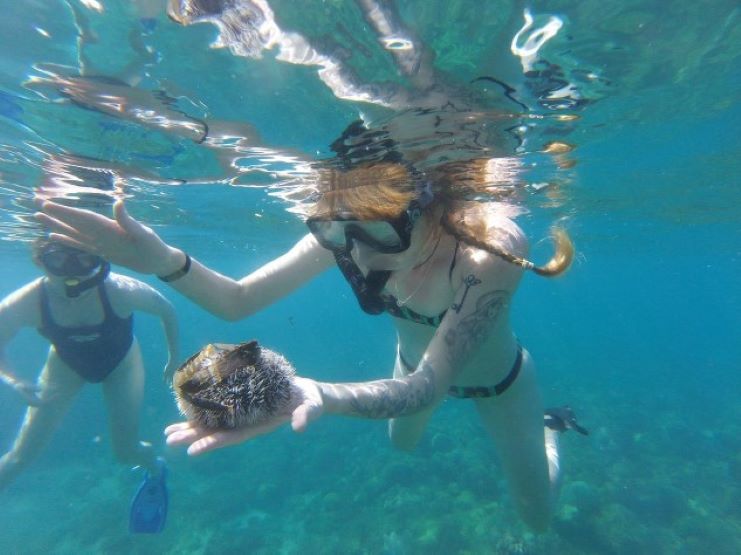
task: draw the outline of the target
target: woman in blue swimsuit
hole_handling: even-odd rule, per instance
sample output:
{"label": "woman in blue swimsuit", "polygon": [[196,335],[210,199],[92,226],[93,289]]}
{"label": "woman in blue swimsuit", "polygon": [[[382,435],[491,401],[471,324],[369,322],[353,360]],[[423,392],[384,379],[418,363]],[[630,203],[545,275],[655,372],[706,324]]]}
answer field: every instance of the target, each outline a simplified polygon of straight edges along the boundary
{"label": "woman in blue swimsuit", "polygon": [[391,379],[360,383],[322,383],[296,376],[294,402],[287,414],[264,426],[213,432],[187,421],[167,428],[168,444],[190,444],[188,452],[193,455],[250,439],[288,421],[299,432],[325,412],[365,418],[389,419],[391,443],[402,449],[413,449],[420,439],[430,415],[447,396],[472,400],[498,450],[515,504],[524,521],[537,531],[547,527],[559,471],[556,431],[571,427],[581,431],[569,411],[561,409],[545,419],[533,360],[514,335],[508,318],[512,299],[525,269],[547,277],[564,273],[573,259],[573,247],[564,230],[555,231],[556,253],[548,263],[540,267],[527,260],[527,240],[505,204],[479,201],[493,177],[461,179],[460,164],[418,173],[402,162],[382,161],[345,168],[318,169],[317,192],[306,216],[310,232],[285,254],[237,281],[207,268],[182,251],[165,244],[152,230],[129,217],[122,202],[115,204],[113,220],[92,212],[47,202],[37,219],[52,229],[54,238],[142,272],[156,274],[211,313],[232,321],[244,318],[279,300],[336,264],[351,286],[363,311],[370,314],[390,313],[398,334],[397,361]]}
{"label": "woman in blue swimsuit", "polygon": [[[121,463],[142,466],[152,473],[160,471],[152,445],[138,440],[140,411],[144,381],[144,367],[139,346],[133,332],[133,311],[142,311],[160,317],[166,335],[169,357],[164,377],[168,382],[178,362],[178,328],[175,312],[170,302],[150,286],[132,278],[110,272],[110,264],[101,258],[42,238],[34,246],[34,261],[44,270],[45,275],[10,294],[0,302],[0,378],[20,394],[30,405],[11,449],[0,458],[0,490],[8,485],[41,451],[84,383],[101,383],[108,413],[113,447],[116,457]],[[9,369],[4,354],[5,347],[20,329],[26,327],[35,328],[52,343],[37,385],[18,379]]]}

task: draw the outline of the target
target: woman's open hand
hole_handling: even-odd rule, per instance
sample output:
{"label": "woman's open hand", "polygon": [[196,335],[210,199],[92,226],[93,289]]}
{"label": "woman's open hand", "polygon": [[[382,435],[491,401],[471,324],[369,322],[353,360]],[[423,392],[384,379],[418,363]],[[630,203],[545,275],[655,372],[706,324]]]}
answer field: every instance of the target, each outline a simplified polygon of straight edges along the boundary
{"label": "woman's open hand", "polygon": [[210,451],[243,442],[271,432],[284,423],[290,420],[293,430],[300,433],[304,431],[310,422],[317,419],[323,413],[323,402],[320,390],[316,381],[296,376],[293,380],[292,396],[290,404],[284,412],[275,416],[272,420],[256,426],[249,426],[228,430],[217,430],[206,428],[199,424],[191,421],[177,423],[169,426],[165,429],[166,441],[168,445],[189,445],[187,451],[189,455],[197,455]]}
{"label": "woman's open hand", "polygon": [[42,211],[36,214],[36,219],[50,230],[50,239],[100,256],[106,260],[139,272],[166,275],[174,271],[182,265],[182,253],[166,244],[151,228],[142,224],[130,216],[126,210],[123,201],[119,200],[113,206],[114,219],[108,218],[93,211],[71,207],[48,201],[44,202],[41,207]]}

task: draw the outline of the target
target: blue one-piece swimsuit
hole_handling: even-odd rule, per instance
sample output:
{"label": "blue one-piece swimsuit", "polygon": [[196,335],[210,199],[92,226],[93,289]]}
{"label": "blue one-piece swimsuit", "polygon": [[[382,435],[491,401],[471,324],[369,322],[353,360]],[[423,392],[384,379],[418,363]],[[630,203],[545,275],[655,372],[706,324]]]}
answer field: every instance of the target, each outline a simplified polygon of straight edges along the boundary
{"label": "blue one-piece swimsuit", "polygon": [[126,318],[119,317],[112,308],[103,282],[97,288],[104,314],[103,320],[100,324],[64,327],[56,323],[51,314],[45,282],[42,281],[40,303],[42,323],[38,331],[53,344],[59,357],[79,375],[88,382],[95,383],[101,382],[114,370],[127,354],[133,342],[133,314]]}

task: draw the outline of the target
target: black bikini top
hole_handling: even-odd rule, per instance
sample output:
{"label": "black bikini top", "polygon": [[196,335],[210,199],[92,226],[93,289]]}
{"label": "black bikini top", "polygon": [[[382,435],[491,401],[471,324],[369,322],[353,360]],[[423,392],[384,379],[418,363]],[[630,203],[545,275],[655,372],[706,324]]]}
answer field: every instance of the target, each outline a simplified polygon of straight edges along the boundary
{"label": "black bikini top", "polygon": [[[401,306],[396,297],[386,292],[381,292],[379,296],[383,304],[385,312],[394,317],[412,321],[417,323],[434,327],[438,327],[447,312],[447,309],[435,316],[426,316],[404,306]],[[456,264],[459,243],[457,241],[449,269],[449,279],[452,283],[452,274]]]}

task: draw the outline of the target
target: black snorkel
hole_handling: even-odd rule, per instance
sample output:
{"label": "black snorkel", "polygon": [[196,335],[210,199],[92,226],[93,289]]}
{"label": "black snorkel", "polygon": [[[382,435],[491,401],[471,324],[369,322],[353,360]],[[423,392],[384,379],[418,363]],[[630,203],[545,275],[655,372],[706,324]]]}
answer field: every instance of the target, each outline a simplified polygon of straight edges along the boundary
{"label": "black snorkel", "polygon": [[61,279],[64,284],[66,297],[76,298],[83,292],[99,285],[107,278],[110,272],[110,264],[101,257],[82,251],[78,249],[57,243],[49,243],[43,249],[39,256],[39,261],[48,273]]}
{"label": "black snorkel", "polygon": [[[377,315],[385,312],[385,302],[380,296],[392,273],[390,270],[371,270],[365,276],[351,255],[352,245],[355,240],[363,241],[362,237],[356,235],[351,228],[346,233],[346,243],[344,248],[331,248],[336,262],[343,275],[350,285],[363,311],[372,315]],[[411,240],[411,235],[415,224],[421,218],[423,211],[434,199],[434,194],[430,182],[418,180],[417,185],[417,198],[411,201],[408,207],[398,220],[390,223],[400,236],[401,244],[399,250],[394,252],[402,252],[409,248]],[[384,251],[379,248],[380,253]]]}
{"label": "black snorkel", "polygon": [[380,294],[390,277],[391,271],[386,270],[380,271],[371,271],[365,276],[352,258],[349,248],[333,250],[334,257],[339,268],[345,278],[350,285],[363,311],[372,315],[381,314],[384,310],[384,303],[380,296]]}
{"label": "black snorkel", "polygon": [[100,266],[97,272],[91,276],[85,279],[81,279],[77,277],[64,277],[65,292],[68,298],[75,298],[85,291],[98,286],[107,278],[110,272],[110,264],[105,260]]}

